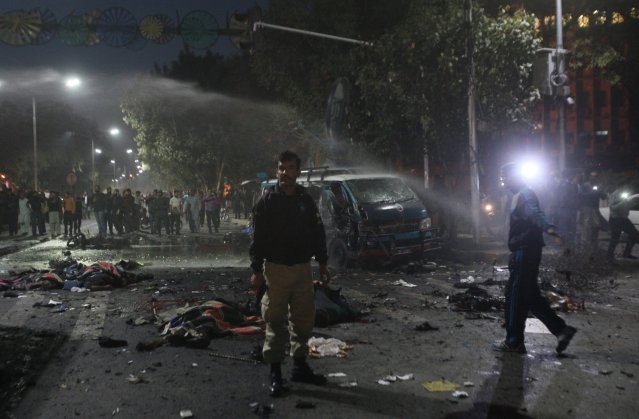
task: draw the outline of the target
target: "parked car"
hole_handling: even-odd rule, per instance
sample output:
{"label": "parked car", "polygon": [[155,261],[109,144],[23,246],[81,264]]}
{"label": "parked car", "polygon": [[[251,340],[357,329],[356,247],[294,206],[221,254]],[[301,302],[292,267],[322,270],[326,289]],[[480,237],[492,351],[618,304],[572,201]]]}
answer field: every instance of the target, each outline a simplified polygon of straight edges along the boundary
{"label": "parked car", "polygon": [[[635,195],[630,195],[627,199],[631,201],[629,216],[628,217],[635,227],[639,229],[639,194],[633,194]],[[601,207],[599,210],[603,218],[607,221],[609,220],[610,211],[609,207]]]}

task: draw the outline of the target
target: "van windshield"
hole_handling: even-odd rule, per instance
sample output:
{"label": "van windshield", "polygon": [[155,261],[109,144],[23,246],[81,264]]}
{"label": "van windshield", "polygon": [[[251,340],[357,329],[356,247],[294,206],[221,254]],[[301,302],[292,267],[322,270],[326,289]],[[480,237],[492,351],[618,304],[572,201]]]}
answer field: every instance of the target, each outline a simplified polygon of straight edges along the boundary
{"label": "van windshield", "polygon": [[354,196],[360,203],[367,204],[389,204],[418,199],[415,194],[400,178],[373,178],[371,179],[362,179],[348,180],[347,183]]}

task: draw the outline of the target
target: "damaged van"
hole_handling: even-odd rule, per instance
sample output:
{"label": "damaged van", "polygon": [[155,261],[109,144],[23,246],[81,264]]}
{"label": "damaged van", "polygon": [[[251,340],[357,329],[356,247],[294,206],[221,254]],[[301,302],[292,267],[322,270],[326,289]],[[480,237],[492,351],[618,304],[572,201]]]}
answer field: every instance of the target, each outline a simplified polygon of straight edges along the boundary
{"label": "damaged van", "polygon": [[428,211],[420,199],[401,177],[389,174],[365,174],[358,170],[351,173],[342,169],[340,174],[333,174],[330,169],[317,173],[305,172],[297,179],[317,201],[319,210],[326,229],[329,263],[333,269],[342,270],[353,260],[364,264],[416,259],[422,259],[424,252],[441,248],[441,241],[438,234],[438,229],[432,227]]}

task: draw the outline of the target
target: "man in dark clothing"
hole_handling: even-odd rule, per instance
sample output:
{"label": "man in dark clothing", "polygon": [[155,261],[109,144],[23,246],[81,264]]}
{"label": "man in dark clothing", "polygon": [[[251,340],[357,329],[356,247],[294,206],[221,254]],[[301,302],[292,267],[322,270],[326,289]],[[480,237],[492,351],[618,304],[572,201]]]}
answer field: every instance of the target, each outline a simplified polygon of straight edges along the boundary
{"label": "man in dark clothing", "polygon": [[81,231],[81,227],[83,216],[83,205],[84,197],[79,195],[75,199],[75,217],[73,221],[72,229],[74,234],[79,234]]}
{"label": "man in dark clothing", "polygon": [[113,190],[112,203],[111,213],[112,215],[113,225],[115,228],[118,235],[121,235],[123,232],[123,201],[118,189],[117,188]]}
{"label": "man in dark clothing", "polygon": [[308,350],[307,342],[311,335],[315,319],[314,290],[310,260],[314,255],[320,266],[320,280],[326,282],[330,280],[327,264],[327,258],[325,231],[315,203],[302,186],[295,184],[300,172],[300,158],[294,153],[285,150],[279,157],[277,169],[277,185],[261,198],[254,208],[253,227],[253,238],[250,249],[251,267],[253,271],[250,283],[256,290],[266,285],[266,291],[261,301],[263,317],[266,323],[266,331],[263,353],[264,361],[270,365],[270,396],[279,398],[285,391],[282,381],[281,364],[286,355],[285,349],[290,337],[290,351],[294,361],[291,380],[320,385],[326,384],[326,377],[314,373],[306,361]]}
{"label": "man in dark clothing", "polygon": [[135,212],[135,200],[132,194],[132,190],[128,188],[123,191],[122,203],[121,208],[124,230],[126,233],[130,233],[134,231],[135,227],[135,222],[134,218]]}
{"label": "man in dark clothing", "polygon": [[18,225],[19,203],[19,197],[15,192],[11,190],[6,190],[6,196],[5,219],[8,226],[10,236],[18,236]]}
{"label": "man in dark clothing", "polygon": [[31,212],[31,219],[32,233],[33,237],[36,237],[36,229],[40,235],[45,234],[43,208],[45,201],[44,197],[37,191],[33,191],[30,195],[28,199],[28,205]]}
{"label": "man in dark clothing", "polygon": [[629,198],[630,194],[627,187],[622,187],[615,190],[610,196],[609,204],[610,204],[609,224],[610,232],[610,240],[607,252],[607,256],[610,262],[614,261],[614,255],[615,249],[620,240],[622,231],[626,233],[627,237],[627,242],[622,257],[628,259],[638,259],[632,253],[632,249],[637,240],[639,235],[636,229],[628,217],[630,209],[630,202]]}
{"label": "man in dark clothing", "polygon": [[508,241],[508,246],[511,252],[509,267],[510,274],[506,289],[505,319],[507,334],[506,340],[494,349],[504,352],[526,353],[524,342],[525,322],[529,311],[542,322],[558,340],[556,351],[560,354],[567,348],[577,329],[566,324],[551,308],[547,300],[541,295],[537,281],[542,251],[544,245],[543,232],[555,237],[560,243],[561,238],[540,208],[538,199],[534,192],[526,186],[521,175],[521,167],[515,164],[507,164],[502,169],[502,176],[505,187],[514,194],[510,210],[510,227]]}

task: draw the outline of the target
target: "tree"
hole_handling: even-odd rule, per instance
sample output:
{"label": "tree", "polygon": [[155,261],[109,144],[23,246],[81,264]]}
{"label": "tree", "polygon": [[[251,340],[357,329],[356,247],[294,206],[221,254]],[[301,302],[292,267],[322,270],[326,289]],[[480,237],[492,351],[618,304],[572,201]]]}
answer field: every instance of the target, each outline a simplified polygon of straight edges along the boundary
{"label": "tree", "polygon": [[[138,90],[131,92],[122,105],[126,123],[138,132],[135,138],[139,151],[139,156],[159,177],[165,184],[182,187],[213,186],[218,188],[225,178],[236,181],[254,177],[256,173],[274,167],[275,158],[282,149],[290,147],[305,155],[310,154],[310,139],[306,138],[301,141],[289,132],[289,123],[296,120],[295,114],[284,107],[266,103],[236,99],[218,94],[201,92],[186,85],[174,84],[156,77],[150,77],[138,82]],[[157,89],[158,81],[166,87],[171,84],[172,88],[162,91]]]}
{"label": "tree", "polygon": [[[373,43],[372,47],[360,46],[282,33],[266,32],[265,47],[256,54],[252,67],[262,82],[295,108],[300,108],[307,117],[321,118],[330,85],[339,76],[346,76],[356,83],[355,100],[351,108],[350,135],[354,142],[363,144],[376,155],[390,156],[390,160],[418,167],[422,158],[425,143],[442,161],[449,162],[458,159],[465,149],[467,58],[465,54],[466,38],[463,23],[462,1],[408,1],[393,3],[392,8],[379,2],[366,2],[366,9],[355,1],[316,2],[279,0],[270,3],[266,20],[273,23],[367,40]],[[530,117],[529,105],[535,98],[530,87],[531,61],[540,40],[535,36],[533,18],[523,12],[509,13],[503,12],[494,18],[489,17],[479,8],[475,8],[476,72],[480,118],[494,130],[514,123],[525,124]]]}

